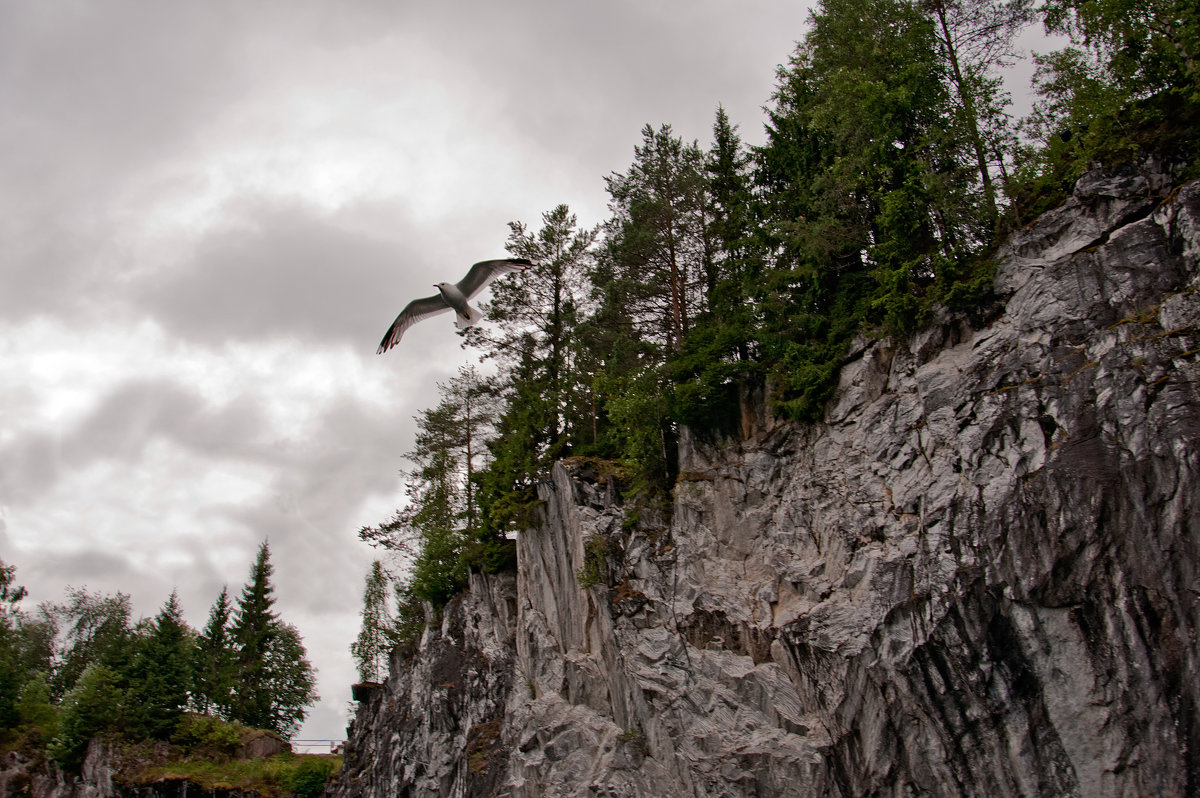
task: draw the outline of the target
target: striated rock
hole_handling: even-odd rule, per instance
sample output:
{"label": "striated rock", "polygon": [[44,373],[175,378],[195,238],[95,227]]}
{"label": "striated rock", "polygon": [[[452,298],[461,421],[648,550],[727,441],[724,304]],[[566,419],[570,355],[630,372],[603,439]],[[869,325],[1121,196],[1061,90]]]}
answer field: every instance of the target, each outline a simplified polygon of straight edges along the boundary
{"label": "striated rock", "polygon": [[[1069,202],[1013,237],[999,254],[996,284],[1004,310],[984,327],[951,317],[906,341],[861,341],[822,424],[799,426],[772,418],[761,403],[742,418],[742,439],[705,442],[683,431],[680,475],[670,516],[622,506],[610,484],[578,463],[559,464],[541,493],[544,522],[518,537],[518,577],[473,577],[469,593],[454,601],[415,651],[393,657],[391,678],[358,707],[337,796],[1183,796],[1200,794],[1200,401],[1200,181],[1171,190],[1163,174],[1125,172],[1089,174]],[[599,584],[581,589],[578,574],[597,575]]]}
{"label": "striated rock", "polygon": [[392,653],[391,676],[382,686],[360,691],[359,716],[380,718],[380,724],[356,723],[350,731],[337,791],[347,795],[490,795],[507,770],[509,748],[500,739],[507,703],[517,677],[514,652],[517,615],[515,580],[511,573],[492,576],[471,574],[469,591],[452,600],[442,613],[440,625],[428,627],[416,653],[400,648]]}

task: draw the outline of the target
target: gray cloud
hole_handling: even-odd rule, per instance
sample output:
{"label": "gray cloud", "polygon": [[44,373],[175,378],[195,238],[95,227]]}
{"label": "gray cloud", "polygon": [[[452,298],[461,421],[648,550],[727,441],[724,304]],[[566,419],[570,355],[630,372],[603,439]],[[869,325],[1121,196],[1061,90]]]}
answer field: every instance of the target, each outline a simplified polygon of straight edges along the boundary
{"label": "gray cloud", "polygon": [[223,407],[215,407],[184,386],[169,380],[147,379],[126,383],[98,402],[89,414],[73,428],[56,433],[29,432],[0,450],[0,487],[9,505],[20,506],[34,502],[61,478],[64,472],[82,469],[101,461],[128,465],[139,459],[150,442],[159,438],[172,440],[204,457],[261,459],[268,450],[258,436],[266,428],[262,409],[253,398],[241,398]]}
{"label": "gray cloud", "polygon": [[238,215],[236,230],[216,230],[198,245],[194,258],[185,266],[146,280],[142,302],[174,333],[198,340],[296,338],[329,342],[345,341],[367,349],[368,342],[381,336],[397,299],[388,299],[412,272],[397,268],[398,253],[383,242],[338,228],[330,218],[298,204],[263,202]]}

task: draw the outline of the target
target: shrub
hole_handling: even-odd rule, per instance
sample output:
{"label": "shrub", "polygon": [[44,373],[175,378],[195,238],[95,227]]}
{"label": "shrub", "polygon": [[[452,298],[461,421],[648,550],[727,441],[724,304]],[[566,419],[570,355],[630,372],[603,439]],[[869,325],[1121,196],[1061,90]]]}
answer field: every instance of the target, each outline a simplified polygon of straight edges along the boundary
{"label": "shrub", "polygon": [[340,760],[334,757],[329,757],[311,755],[300,757],[300,763],[290,777],[288,786],[296,798],[314,798],[323,794],[325,785],[329,779],[338,769],[340,765]]}
{"label": "shrub", "polygon": [[231,756],[236,750],[240,742],[243,727],[236,723],[231,723],[209,715],[193,713],[187,713],[180,719],[172,736],[172,742],[179,746],[212,755],[223,756]]}

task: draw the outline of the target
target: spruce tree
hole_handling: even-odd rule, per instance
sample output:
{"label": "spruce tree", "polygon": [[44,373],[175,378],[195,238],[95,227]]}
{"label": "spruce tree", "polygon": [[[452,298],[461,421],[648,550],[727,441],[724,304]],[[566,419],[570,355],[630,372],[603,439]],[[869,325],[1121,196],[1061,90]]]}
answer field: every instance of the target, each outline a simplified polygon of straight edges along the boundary
{"label": "spruce tree", "polygon": [[852,338],[859,332],[904,334],[920,324],[933,303],[957,297],[977,280],[972,258],[987,239],[991,224],[979,186],[979,164],[962,126],[947,124],[959,112],[945,77],[945,61],[932,20],[904,0],[824,0],[812,16],[812,25],[781,77],[769,115],[768,143],[758,153],[766,246],[779,252],[777,265],[764,276],[755,303],[762,317],[760,343],[775,375],[781,409],[805,420],[819,417],[836,384],[838,370]]}
{"label": "spruce tree", "polygon": [[274,603],[273,588],[270,581],[273,569],[269,559],[269,545],[264,541],[260,546],[247,583],[244,587],[238,602],[232,633],[236,651],[237,678],[231,714],[234,719],[248,726],[267,728],[271,715],[272,698],[269,692],[266,660],[277,633],[278,618],[272,609]]}
{"label": "spruce tree", "polygon": [[188,689],[192,681],[193,634],[183,619],[176,592],[173,591],[168,600],[152,622],[147,635],[139,641],[138,651],[131,666],[130,692],[134,700],[128,709],[137,716],[127,719],[136,735],[166,740],[174,730],[188,701]]}
{"label": "spruce tree", "polygon": [[227,588],[223,587],[211,610],[206,624],[196,642],[193,703],[198,711],[228,717],[232,708],[232,696],[236,675],[235,649],[230,626],[231,606]]}
{"label": "spruce tree", "polygon": [[706,156],[705,168],[710,214],[710,251],[705,308],[697,317],[680,354],[670,358],[670,373],[676,384],[673,415],[681,422],[694,428],[715,428],[728,426],[735,415],[739,387],[758,378],[757,320],[756,303],[750,301],[763,272],[764,256],[753,234],[754,212],[750,158],[724,108],[718,107],[713,127],[713,143]]}
{"label": "spruce tree", "polygon": [[236,652],[236,679],[231,702],[230,718],[246,725],[271,730],[286,735],[293,733],[305,716],[307,707],[315,700],[313,668],[307,659],[296,628],[282,622],[273,610],[274,590],[270,580],[273,572],[268,544],[264,541],[260,546],[247,583],[239,597],[232,630],[232,637]]}

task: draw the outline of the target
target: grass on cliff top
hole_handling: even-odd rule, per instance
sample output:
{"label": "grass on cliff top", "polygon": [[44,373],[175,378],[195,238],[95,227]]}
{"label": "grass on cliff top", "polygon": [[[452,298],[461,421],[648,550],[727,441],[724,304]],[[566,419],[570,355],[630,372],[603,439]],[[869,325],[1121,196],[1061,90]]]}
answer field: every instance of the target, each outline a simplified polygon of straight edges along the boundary
{"label": "grass on cliff top", "polygon": [[325,783],[340,770],[343,762],[341,755],[284,753],[275,756],[259,759],[235,760],[220,762],[204,758],[183,758],[148,767],[126,777],[132,784],[147,784],[162,781],[189,781],[206,790],[221,788],[257,792],[265,798],[285,798],[289,796],[307,798],[323,795]]}

